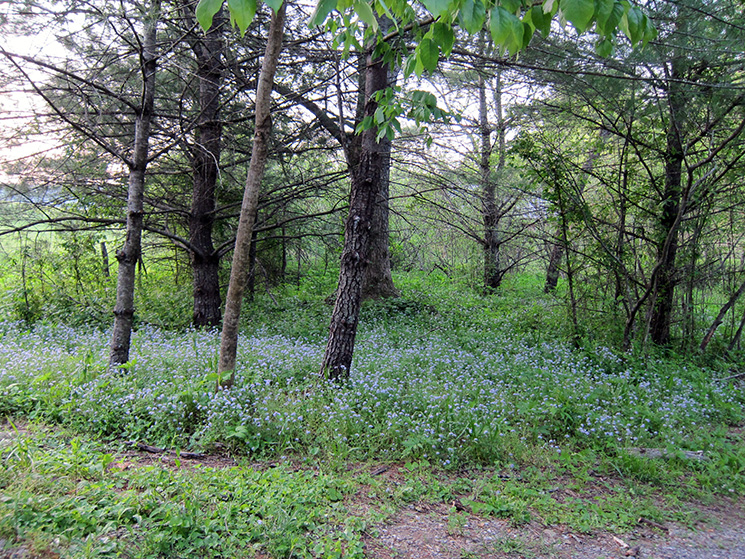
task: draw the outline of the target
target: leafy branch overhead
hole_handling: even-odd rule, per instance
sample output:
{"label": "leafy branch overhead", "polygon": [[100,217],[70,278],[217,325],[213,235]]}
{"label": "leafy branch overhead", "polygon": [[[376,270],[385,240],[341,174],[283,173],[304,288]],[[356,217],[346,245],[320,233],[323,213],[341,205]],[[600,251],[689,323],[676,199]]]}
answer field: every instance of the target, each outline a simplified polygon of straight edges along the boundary
{"label": "leafy branch overhead", "polygon": [[[377,18],[386,16],[394,23],[394,34],[413,27],[417,47],[407,58],[404,67],[406,75],[435,71],[439,57],[448,57],[455,41],[454,27],[459,27],[473,36],[487,26],[495,43],[502,47],[503,51],[515,54],[527,46],[535,33],[548,36],[555,18],[563,27],[569,22],[580,34],[592,29],[597,33],[596,50],[602,57],[612,54],[619,30],[628,38],[632,45],[645,44],[656,36],[656,30],[642,10],[627,0],[546,0],[542,3],[531,0],[423,0],[416,2],[397,0],[364,2],[360,0],[320,0],[308,21],[310,27],[325,25],[327,29],[336,34],[336,42],[347,52],[353,47],[362,49],[363,40],[376,36],[382,39]],[[227,0],[232,23],[244,34],[256,14],[258,0]],[[197,19],[205,30],[211,26],[213,17],[222,7],[224,0],[200,0],[196,10]],[[423,21],[429,24],[420,27],[413,25],[423,15],[422,7],[432,16]],[[283,0],[264,0],[268,7],[277,11]]]}
{"label": "leafy branch overhead", "polygon": [[[459,28],[474,36],[487,26],[495,45],[504,53],[516,54],[527,46],[536,32],[548,37],[555,18],[563,27],[570,23],[580,34],[594,28],[597,35],[596,50],[600,56],[610,56],[614,51],[619,29],[633,45],[645,44],[656,36],[656,30],[645,14],[627,0],[546,0],[542,3],[531,0],[423,0],[416,2],[397,0],[364,2],[360,0],[319,0],[307,23],[311,27],[323,26],[335,36],[334,44],[347,55],[350,50],[363,51],[365,45],[375,45],[377,55],[403,68],[404,77],[435,71],[441,57],[448,58],[455,43],[455,29]],[[358,132],[376,125],[379,139],[385,136],[391,139],[401,127],[396,117],[408,113],[403,104],[389,91],[390,100],[378,99],[379,107],[374,119],[367,117],[358,128]],[[232,23],[244,34],[253,20],[257,7],[257,0],[227,0]],[[213,17],[221,9],[224,0],[200,0],[196,12],[198,21],[205,30],[211,26]],[[429,106],[430,97],[420,97],[421,105],[416,107],[414,98],[410,99],[413,107],[406,116],[419,124],[428,117],[441,118],[442,110]],[[415,48],[403,58],[390,47],[389,40],[410,31]],[[379,17],[387,17],[393,23],[393,30],[383,34],[378,23]],[[274,10],[278,9],[283,0],[267,0],[265,4]],[[430,13],[423,18],[423,9]]]}

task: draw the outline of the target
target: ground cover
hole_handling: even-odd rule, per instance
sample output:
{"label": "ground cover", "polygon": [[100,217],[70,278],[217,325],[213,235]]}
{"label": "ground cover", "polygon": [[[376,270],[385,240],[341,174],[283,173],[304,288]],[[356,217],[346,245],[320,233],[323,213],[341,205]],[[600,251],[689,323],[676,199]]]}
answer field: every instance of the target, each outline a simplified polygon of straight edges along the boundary
{"label": "ground cover", "polygon": [[[93,328],[11,322],[0,323],[0,414],[29,427],[1,448],[0,536],[6,546],[27,545],[65,556],[284,557],[385,556],[387,531],[408,514],[440,518],[451,538],[465,538],[479,522],[492,523],[494,541],[452,547],[479,556],[541,554],[542,538],[512,541],[508,534],[553,530],[562,534],[633,533],[644,522],[649,530],[673,521],[695,527],[713,503],[730,503],[734,511],[745,490],[745,446],[737,426],[743,422],[743,389],[728,372],[670,355],[625,356],[598,345],[576,350],[560,339],[562,314],[547,300],[518,301],[442,291],[431,287],[396,301],[366,307],[350,384],[340,387],[321,383],[315,373],[321,356],[328,309],[319,301],[296,295],[267,302],[247,319],[240,347],[236,388],[214,393],[218,336],[214,331],[167,331],[144,325],[134,334],[132,363],[117,371],[106,370],[107,333]],[[167,463],[155,463],[132,450],[132,442],[207,454],[207,464],[168,454]],[[637,456],[638,448],[662,449],[665,459]],[[703,460],[690,460],[684,451],[702,451]]]}

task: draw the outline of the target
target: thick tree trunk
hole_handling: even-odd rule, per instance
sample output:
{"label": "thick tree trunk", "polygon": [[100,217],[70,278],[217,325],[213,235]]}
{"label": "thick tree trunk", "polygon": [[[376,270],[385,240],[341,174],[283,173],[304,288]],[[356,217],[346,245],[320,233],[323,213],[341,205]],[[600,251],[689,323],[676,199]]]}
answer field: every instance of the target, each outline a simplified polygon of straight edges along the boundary
{"label": "thick tree trunk", "polygon": [[[363,279],[362,294],[363,300],[397,297],[401,294],[393,283],[390,256],[389,209],[389,200],[392,142],[386,138],[382,138],[378,145],[382,162],[382,167],[371,224],[368,257],[368,262]],[[366,82],[370,75],[365,70],[362,74],[364,78],[365,87],[360,89],[358,100],[358,111],[364,118],[364,112],[368,97]],[[384,89],[395,84],[397,71],[393,68],[387,68],[386,83],[381,87]],[[348,163],[351,169],[357,166],[361,155],[360,151],[362,144],[353,140],[349,144],[354,145],[359,149],[355,157],[350,157]],[[379,21],[381,32],[385,32],[392,27],[392,21],[386,17],[380,17]]]}
{"label": "thick tree trunk", "polygon": [[655,288],[653,294],[649,331],[652,342],[658,345],[669,345],[675,287],[677,282],[676,263],[678,244],[678,232],[680,221],[678,215],[681,210],[682,196],[682,168],[684,157],[682,138],[685,99],[679,81],[683,76],[682,67],[682,58],[677,57],[672,60],[670,75],[668,97],[669,123],[668,122],[665,168],[665,187],[663,197],[662,213],[659,220],[658,270],[655,276]]}
{"label": "thick tree trunk", "polygon": [[250,267],[250,248],[261,183],[268,154],[269,137],[272,129],[270,109],[272,86],[282,45],[286,6],[284,1],[278,11],[273,13],[269,29],[265,54],[262,63],[257,89],[255,107],[255,128],[252,151],[241,210],[226,301],[225,314],[223,321],[218,369],[219,374],[231,372],[229,380],[218,381],[218,386],[228,387],[233,384],[237,350],[239,323],[244,291],[246,286]]}
{"label": "thick tree trunk", "polygon": [[[375,206],[385,165],[385,148],[375,140],[377,131],[374,127],[361,133],[360,155],[358,163],[352,170],[350,209],[345,225],[345,236],[337,294],[329,331],[329,337],[321,367],[321,376],[341,383],[348,378],[351,366],[362,296],[362,286],[369,255],[370,235]],[[381,59],[373,60],[370,53],[366,68],[366,98],[365,115],[373,115],[377,107],[374,97],[376,92],[386,89],[388,82],[388,69]]]}
{"label": "thick tree trunk", "polygon": [[393,283],[390,258],[389,241],[389,192],[391,161],[391,141],[384,137],[379,144],[383,167],[381,171],[379,184],[371,224],[368,258],[368,262],[363,279],[362,296],[363,300],[397,297],[401,295]]}
{"label": "thick tree trunk", "polygon": [[160,14],[160,0],[154,0],[146,17],[142,54],[143,94],[139,113],[136,117],[132,160],[129,164],[127,207],[127,226],[124,246],[115,254],[119,264],[118,269],[114,327],[110,346],[109,364],[113,367],[126,363],[129,359],[130,342],[134,313],[134,296],[136,272],[136,266],[141,257],[141,245],[145,176],[148,159],[149,139],[154,106],[155,90],[157,24]]}
{"label": "thick tree trunk", "polygon": [[[401,296],[392,280],[389,243],[389,193],[391,158],[391,141],[384,139],[379,143],[383,162],[383,167],[372,220],[371,235],[367,266],[362,289],[362,300]],[[349,134],[340,127],[338,121],[330,116],[323,108],[294,91],[280,84],[275,84],[275,89],[289,100],[298,102],[314,115],[318,121],[343,147],[346,160],[351,175],[359,165],[362,152],[362,135]],[[364,117],[367,99],[366,94],[366,56],[360,54],[358,62],[359,76],[359,91],[355,113],[355,125],[359,124]],[[379,22],[382,31],[392,27],[392,22],[386,17],[380,17]],[[395,83],[396,70],[389,70],[386,87]],[[327,299],[332,302],[336,296],[335,292]]]}
{"label": "thick tree trunk", "polygon": [[192,155],[193,177],[192,202],[189,220],[189,230],[193,279],[193,326],[219,326],[221,318],[221,301],[219,285],[219,256],[216,252],[213,243],[214,212],[216,204],[216,187],[219,175],[222,128],[220,117],[220,93],[222,82],[222,57],[224,17],[221,10],[214,18],[212,27],[202,36],[194,40],[193,47],[197,61],[196,71],[199,82],[199,114]]}

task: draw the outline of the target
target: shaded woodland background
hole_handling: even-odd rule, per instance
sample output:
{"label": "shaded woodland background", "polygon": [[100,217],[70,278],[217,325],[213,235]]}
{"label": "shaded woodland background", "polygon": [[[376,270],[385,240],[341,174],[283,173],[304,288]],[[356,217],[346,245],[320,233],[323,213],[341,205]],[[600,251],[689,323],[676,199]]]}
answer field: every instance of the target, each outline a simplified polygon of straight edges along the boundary
{"label": "shaded woodland background", "polygon": [[[422,78],[402,80],[399,69],[391,68],[388,77],[410,108],[394,141],[384,140],[386,166],[378,198],[364,297],[399,297],[396,275],[418,274],[500,297],[506,280],[539,284],[566,309],[566,336],[577,344],[597,340],[625,350],[656,345],[682,351],[716,349],[717,355],[738,350],[745,317],[745,248],[743,242],[744,19],[737,1],[649,2],[644,8],[659,33],[643,50],[618,40],[611,57],[601,58],[594,37],[557,28],[547,40],[539,35],[516,57],[493,45],[490,35],[460,36],[450,56]],[[147,57],[147,14],[153,14],[151,3],[68,2],[8,3],[0,16],[9,36],[2,44],[3,149],[2,178],[2,311],[6,318],[108,324],[113,303],[113,287],[126,217],[127,187],[135,168],[144,172],[143,251],[137,259],[136,319],[168,327],[219,326],[253,131],[253,104],[269,12],[263,7],[242,39],[221,11],[207,34],[195,24],[193,2],[165,2],[159,6],[149,151],[145,162],[136,163],[134,124],[146,111],[141,64]],[[320,297],[333,297],[349,193],[349,169],[357,165],[364,96],[363,56],[341,56],[331,33],[306,26],[311,6],[290,4],[272,101],[272,130],[269,160],[256,214],[247,297],[276,295],[289,286],[306,285]],[[22,39],[36,34],[46,39],[28,48]]]}

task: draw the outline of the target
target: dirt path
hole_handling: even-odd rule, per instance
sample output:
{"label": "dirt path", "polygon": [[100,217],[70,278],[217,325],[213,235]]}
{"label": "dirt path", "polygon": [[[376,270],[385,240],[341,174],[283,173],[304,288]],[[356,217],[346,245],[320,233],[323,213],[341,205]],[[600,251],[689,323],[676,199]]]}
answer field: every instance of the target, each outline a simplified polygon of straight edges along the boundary
{"label": "dirt path", "polygon": [[606,559],[632,557],[639,559],[745,559],[745,517],[742,506],[730,502],[701,509],[705,523],[692,530],[673,524],[660,528],[641,524],[634,533],[619,535],[604,533],[590,535],[576,534],[559,527],[547,528],[536,523],[516,528],[503,520],[468,517],[461,523],[455,524],[449,519],[449,507],[442,505],[427,507],[415,505],[399,512],[387,523],[379,528],[379,534],[366,540],[367,557],[374,559],[502,559],[510,558],[553,559]]}

